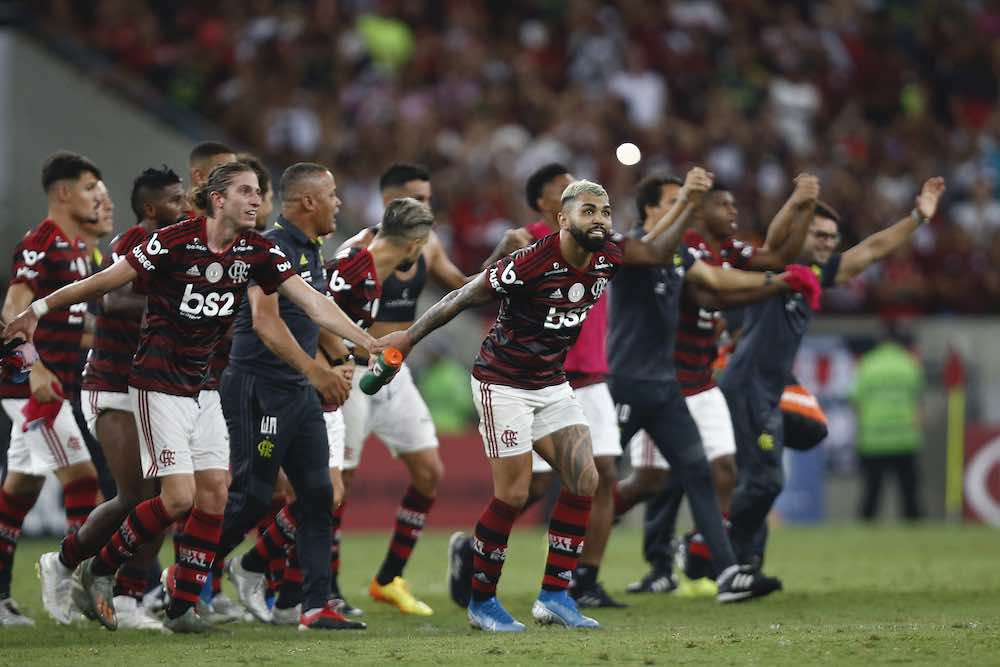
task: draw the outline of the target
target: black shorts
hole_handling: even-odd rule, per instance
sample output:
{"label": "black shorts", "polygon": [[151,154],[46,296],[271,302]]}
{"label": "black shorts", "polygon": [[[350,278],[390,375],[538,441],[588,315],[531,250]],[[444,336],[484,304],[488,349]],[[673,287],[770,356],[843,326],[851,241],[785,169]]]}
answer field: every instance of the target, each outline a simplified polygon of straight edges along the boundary
{"label": "black shorts", "polygon": [[621,442],[624,449],[638,430],[644,430],[673,469],[678,469],[705,459],[704,447],[696,424],[689,411],[679,383],[639,381],[609,375],[607,383],[616,407],[621,433]]}

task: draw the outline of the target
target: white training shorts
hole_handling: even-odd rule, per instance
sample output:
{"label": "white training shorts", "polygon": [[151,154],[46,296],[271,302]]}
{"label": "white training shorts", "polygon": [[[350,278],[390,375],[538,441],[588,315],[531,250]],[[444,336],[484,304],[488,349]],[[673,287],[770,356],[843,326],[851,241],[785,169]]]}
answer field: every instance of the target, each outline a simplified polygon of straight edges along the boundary
{"label": "white training shorts", "polygon": [[131,400],[127,392],[116,392],[96,390],[81,390],[81,406],[88,430],[97,439],[96,422],[99,415],[106,410],[117,410],[132,413],[133,409]]}
{"label": "white training shorts", "polygon": [[345,438],[345,424],[342,412],[340,409],[324,413],[324,418],[326,427],[329,449],[329,469],[342,469],[344,464]]}
{"label": "white training shorts", "polygon": [[393,457],[435,448],[439,445],[431,415],[413,380],[409,367],[404,363],[394,378],[371,397],[360,390],[360,381],[366,372],[364,368],[357,368],[353,376],[352,389],[347,401],[339,410],[343,415],[345,430],[345,441],[343,463],[343,470],[353,470],[360,464],[364,443],[370,434],[376,434],[388,448]]}
{"label": "white training shorts", "polygon": [[[735,437],[728,405],[724,396],[718,386],[685,398],[690,413],[697,426],[704,448],[707,460],[711,462],[724,456],[736,454]],[[638,431],[629,444],[631,467],[650,467],[663,470],[669,470],[670,466],[644,431]]]}
{"label": "white training shorts", "polygon": [[[574,391],[590,429],[594,457],[608,456],[617,457],[621,455],[620,432],[617,421],[617,415],[614,404],[606,383],[601,382],[576,389]],[[535,452],[533,452],[532,473],[551,472],[551,466]]]}
{"label": "white training shorts", "polygon": [[202,390],[197,397],[185,397],[129,387],[129,393],[138,429],[143,477],[152,478],[212,469],[229,470],[229,436],[222,410],[218,391]]}
{"label": "white training shorts", "polygon": [[480,417],[480,432],[488,458],[500,458],[518,455],[533,451],[533,443],[554,432],[571,425],[588,425],[579,401],[567,382],[557,385],[534,390],[516,388],[503,385],[483,383],[473,377],[472,386],[474,402]]}
{"label": "white training shorts", "polygon": [[22,431],[25,419],[21,411],[29,399],[18,399],[4,398],[2,402],[3,408],[12,422],[9,447],[7,455],[7,470],[35,476],[43,476],[49,472],[65,468],[69,466],[90,461],[90,455],[74,416],[71,404],[64,400],[52,427],[42,425],[26,432]]}

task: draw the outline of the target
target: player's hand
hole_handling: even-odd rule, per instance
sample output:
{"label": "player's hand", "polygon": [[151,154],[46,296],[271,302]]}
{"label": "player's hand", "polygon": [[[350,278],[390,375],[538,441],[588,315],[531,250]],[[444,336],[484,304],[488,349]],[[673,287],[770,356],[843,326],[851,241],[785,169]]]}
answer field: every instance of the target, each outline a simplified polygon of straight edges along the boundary
{"label": "player's hand", "polygon": [[347,364],[331,368],[326,367],[316,364],[308,375],[308,379],[326,403],[330,404],[341,405],[345,402],[350,391],[353,372],[353,363],[350,367],[350,371],[346,378],[342,370]]}
{"label": "player's hand", "polygon": [[919,214],[925,218],[930,219],[936,214],[938,204],[946,188],[945,181],[942,177],[934,177],[927,180],[924,184],[920,193],[917,197],[915,203],[916,208]]}
{"label": "player's hand", "polygon": [[34,332],[38,323],[38,318],[34,311],[29,307],[4,327],[3,338],[6,343],[16,338],[19,338],[27,342],[31,341]]}
{"label": "player's hand", "polygon": [[802,208],[814,206],[820,195],[820,183],[819,178],[814,175],[806,173],[801,173],[794,180],[795,184],[795,188],[791,196],[792,203],[796,206]]}
{"label": "player's hand", "polygon": [[330,471],[330,477],[333,490],[333,495],[331,512],[335,512],[343,502],[345,490],[341,468],[332,468]]}
{"label": "player's hand", "polygon": [[699,198],[713,186],[714,182],[714,174],[700,167],[693,167],[686,175],[680,194],[681,199]]}
{"label": "player's hand", "polygon": [[411,340],[408,332],[404,330],[392,332],[376,340],[373,346],[370,350],[372,356],[372,360],[386,349],[392,347],[397,349],[403,354],[404,358],[409,355],[412,348]]}
{"label": "player's hand", "polygon": [[63,393],[61,384],[57,377],[40,361],[37,361],[32,367],[29,377],[29,385],[32,396],[39,402],[45,403],[63,400]]}

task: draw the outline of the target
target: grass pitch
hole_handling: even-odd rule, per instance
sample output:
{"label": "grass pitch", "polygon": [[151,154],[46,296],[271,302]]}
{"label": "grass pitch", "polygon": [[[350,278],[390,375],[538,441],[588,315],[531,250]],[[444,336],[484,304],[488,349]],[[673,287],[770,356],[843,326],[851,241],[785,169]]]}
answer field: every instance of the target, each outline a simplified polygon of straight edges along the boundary
{"label": "grass pitch", "polygon": [[365,609],[366,632],[306,633],[254,624],[233,625],[229,634],[206,637],[170,636],[138,631],[107,632],[95,624],[67,627],[57,626],[43,613],[33,562],[55,542],[26,540],[18,547],[13,595],[39,623],[33,628],[0,628],[0,665],[176,665],[426,664],[683,664],[856,664],[893,663],[951,665],[1000,665],[1000,531],[982,527],[926,526],[825,526],[774,530],[767,571],[783,578],[786,591],[746,604],[722,606],[710,599],[683,599],[661,594],[626,596],[622,587],[646,572],[639,553],[639,533],[630,529],[614,533],[601,578],[610,592],[631,605],[626,609],[593,612],[604,627],[591,633],[535,626],[529,610],[540,581],[544,557],[543,531],[515,529],[500,589],[501,599],[513,615],[529,625],[521,636],[491,636],[469,629],[463,612],[448,599],[445,578],[447,533],[425,533],[406,572],[414,591],[436,610],[430,618],[405,617],[368,599],[363,590],[383,557],[387,535],[350,533],[344,537],[341,582],[351,602]]}

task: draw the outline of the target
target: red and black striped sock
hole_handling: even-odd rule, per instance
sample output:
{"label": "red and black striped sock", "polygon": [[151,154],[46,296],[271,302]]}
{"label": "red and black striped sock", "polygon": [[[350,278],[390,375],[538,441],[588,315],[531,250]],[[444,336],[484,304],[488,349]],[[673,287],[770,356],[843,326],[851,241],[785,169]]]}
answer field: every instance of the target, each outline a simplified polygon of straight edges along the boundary
{"label": "red and black striped sock", "polygon": [[304,574],[300,565],[295,545],[291,545],[288,550],[287,558],[285,562],[284,573],[275,603],[276,608],[288,609],[302,602]]}
{"label": "red and black striped sock", "polygon": [[575,495],[563,490],[560,495],[551,515],[548,534],[549,544],[545,573],[542,582],[542,589],[549,591],[561,591],[569,588],[582,550],[593,497]]}
{"label": "red and black striped sock", "polygon": [[332,515],[331,520],[331,559],[330,563],[331,571],[331,590],[334,597],[341,597],[338,578],[340,566],[340,555],[341,527],[346,503],[342,503]]}
{"label": "red and black striped sock", "polygon": [[284,496],[277,496],[272,498],[270,509],[259,519],[256,525],[258,536],[262,534],[274,519],[279,511],[287,504]]}
{"label": "red and black striped sock", "polygon": [[496,589],[506,557],[508,538],[520,510],[494,497],[484,511],[476,525],[473,540],[473,560],[472,597],[478,603],[496,595]]}
{"label": "red and black striped sock", "polygon": [[266,573],[270,561],[276,558],[285,557],[288,546],[294,544],[297,525],[293,510],[293,505],[287,505],[282,508],[256,541],[254,548],[247,552],[241,559],[241,564],[244,569],[257,573]]}
{"label": "red and black striped sock", "polygon": [[395,525],[388,552],[376,578],[378,584],[383,586],[393,581],[394,578],[401,575],[423,528],[428,514],[434,504],[434,498],[423,495],[411,485],[407,490],[397,511]]}
{"label": "red and black striped sock", "polygon": [[198,603],[202,588],[212,569],[222,532],[223,514],[210,514],[194,507],[185,526],[175,578],[175,586],[167,614],[171,618],[176,618]]}
{"label": "red and black striped sock", "polygon": [[86,519],[96,506],[99,493],[99,484],[96,476],[81,477],[68,483],[63,488],[63,498],[67,522],[68,532],[73,533],[82,526]]}
{"label": "red and black striped sock", "polygon": [[143,502],[136,506],[112,537],[110,541],[104,545],[93,561],[92,572],[99,576],[109,576],[115,573],[121,565],[132,558],[138,546],[153,539],[172,525],[176,518],[168,515],[161,498],[158,496]]}
{"label": "red and black striped sock", "polygon": [[39,494],[21,495],[16,495],[0,490],[0,599],[9,597],[10,591],[14,556],[18,539],[19,539],[24,519],[37,500]]}
{"label": "red and black striped sock", "polygon": [[61,564],[71,570],[74,570],[85,557],[81,554],[76,532],[75,531],[68,534],[63,540],[60,546],[59,557]]}
{"label": "red and black striped sock", "polygon": [[143,597],[147,589],[148,577],[148,566],[137,567],[130,563],[126,563],[119,568],[115,581],[114,595],[132,597],[141,603]]}

